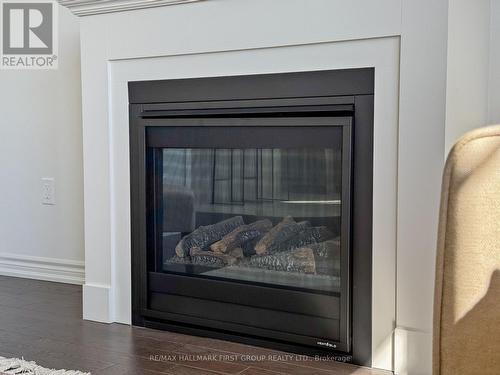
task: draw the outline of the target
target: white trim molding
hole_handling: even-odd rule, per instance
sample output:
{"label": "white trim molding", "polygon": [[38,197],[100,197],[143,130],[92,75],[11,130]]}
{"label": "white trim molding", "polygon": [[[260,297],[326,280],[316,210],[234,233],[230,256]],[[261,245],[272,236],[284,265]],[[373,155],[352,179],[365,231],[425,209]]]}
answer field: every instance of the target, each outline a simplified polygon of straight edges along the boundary
{"label": "white trim molding", "polygon": [[113,298],[112,290],[110,285],[95,283],[88,283],[83,285],[83,319],[93,321],[105,323],[113,323],[113,304],[111,303]]}
{"label": "white trim molding", "polygon": [[80,285],[84,284],[85,278],[85,267],[83,261],[37,257],[33,256],[21,255],[5,253],[0,253],[0,275],[42,280],[49,281]]}
{"label": "white trim molding", "polygon": [[57,0],[61,5],[70,9],[72,13],[78,16],[88,16],[98,14],[126,11],[140,9],[157,7],[171,5],[175,5],[202,1],[204,0]]}

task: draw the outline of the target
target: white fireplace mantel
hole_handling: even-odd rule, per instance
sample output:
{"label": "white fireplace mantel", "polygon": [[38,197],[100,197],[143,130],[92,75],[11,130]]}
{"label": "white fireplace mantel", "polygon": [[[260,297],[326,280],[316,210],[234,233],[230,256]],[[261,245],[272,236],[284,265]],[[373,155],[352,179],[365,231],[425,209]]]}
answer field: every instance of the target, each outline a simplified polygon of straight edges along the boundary
{"label": "white fireplace mantel", "polygon": [[157,7],[171,5],[175,5],[200,1],[205,1],[203,0],[58,0],[60,4],[70,9],[76,16],[87,16],[106,13],[126,11],[140,9]]}
{"label": "white fireplace mantel", "polygon": [[[447,1],[425,0],[350,0],[221,0],[217,1],[127,0],[117,1],[59,0],[76,14],[84,16],[81,20],[84,175],[85,203],[85,254],[84,319],[130,324],[131,307],[130,262],[130,184],[128,146],[128,106],[127,85],[128,81],[370,67],[375,67],[375,92],[373,264],[373,309],[372,350],[374,367],[395,370],[397,374],[430,374],[434,262],[441,175],[444,156],[446,81]],[[186,3],[182,6],[161,6]],[[154,7],[137,11],[122,11]]]}

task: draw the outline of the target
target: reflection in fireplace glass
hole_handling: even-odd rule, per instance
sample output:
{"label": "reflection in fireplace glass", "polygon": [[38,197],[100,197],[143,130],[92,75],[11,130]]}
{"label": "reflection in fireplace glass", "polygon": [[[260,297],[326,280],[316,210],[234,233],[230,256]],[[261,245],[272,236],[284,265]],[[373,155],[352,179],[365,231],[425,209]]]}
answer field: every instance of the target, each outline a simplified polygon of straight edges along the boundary
{"label": "reflection in fireplace glass", "polygon": [[161,271],[197,276],[263,284],[294,289],[306,289],[320,293],[333,293],[340,289],[340,239],[342,172],[342,150],[340,146],[336,148],[278,149],[219,149],[197,148],[190,149],[164,148],[162,154],[161,182],[163,186],[161,209]]}

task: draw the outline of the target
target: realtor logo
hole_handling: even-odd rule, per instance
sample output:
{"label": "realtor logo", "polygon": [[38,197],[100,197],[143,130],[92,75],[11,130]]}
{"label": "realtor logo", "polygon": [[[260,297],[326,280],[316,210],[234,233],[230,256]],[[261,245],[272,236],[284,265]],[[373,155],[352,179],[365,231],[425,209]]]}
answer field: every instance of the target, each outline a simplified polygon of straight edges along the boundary
{"label": "realtor logo", "polygon": [[33,0],[29,1],[19,0],[5,0],[1,2],[2,16],[2,30],[1,67],[5,69],[53,69],[57,68],[57,35],[56,31],[57,17],[57,5],[52,1],[43,1]]}

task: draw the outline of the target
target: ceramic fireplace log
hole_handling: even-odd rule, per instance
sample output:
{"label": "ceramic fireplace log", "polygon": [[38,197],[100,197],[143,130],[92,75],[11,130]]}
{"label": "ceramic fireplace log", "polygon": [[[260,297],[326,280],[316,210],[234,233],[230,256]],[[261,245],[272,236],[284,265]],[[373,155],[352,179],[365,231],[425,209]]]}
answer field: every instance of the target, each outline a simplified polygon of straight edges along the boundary
{"label": "ceramic fireplace log", "polygon": [[269,231],[273,226],[270,220],[264,219],[265,220],[260,220],[247,225],[243,225],[237,228],[230,233],[225,236],[219,241],[211,245],[211,250],[215,252],[223,253],[227,253],[234,249],[241,247],[243,244],[261,236]]}
{"label": "ceramic fireplace log", "polygon": [[299,273],[331,275],[336,274],[335,270],[339,268],[340,264],[340,240],[331,240],[324,242],[313,244],[298,248],[273,254],[265,255],[256,255],[245,261],[242,265],[276,271],[295,272]]}
{"label": "ceramic fireplace log", "polygon": [[335,239],[309,246],[314,251],[315,257],[316,269],[316,273],[321,275],[340,276],[340,253],[341,255],[340,239]]}
{"label": "ceramic fireplace log", "polygon": [[245,257],[244,253],[242,248],[235,248],[228,254],[232,257],[237,259],[241,259]]}
{"label": "ceramic fireplace log", "polygon": [[274,227],[259,241],[255,247],[256,253],[260,255],[266,254],[270,254],[278,251],[280,244],[288,240],[293,237],[306,228],[310,225],[308,222],[303,222],[297,223],[291,216],[286,217],[279,223]]}
{"label": "ceramic fireplace log", "polygon": [[186,257],[190,255],[191,250],[206,250],[215,242],[219,240],[238,227],[245,224],[241,216],[235,216],[226,220],[207,226],[201,226],[188,235],[181,239],[181,240],[177,245],[175,251],[178,257]]}
{"label": "ceramic fireplace log", "polygon": [[288,230],[296,224],[295,220],[290,216],[286,216],[282,221],[275,226],[256,244],[255,248],[255,252],[260,255],[266,253],[268,249],[277,239],[282,233]]}
{"label": "ceramic fireplace log", "polygon": [[222,267],[235,264],[239,260],[231,255],[218,253],[210,252],[212,251],[207,251],[192,249],[191,252],[191,263],[201,265],[218,267]]}
{"label": "ceramic fireplace log", "polygon": [[273,252],[279,252],[286,251],[297,248],[312,244],[323,242],[333,238],[334,237],[333,233],[326,227],[322,226],[320,227],[307,227],[305,228],[295,235],[284,241],[278,244],[274,247]]}
{"label": "ceramic fireplace log", "polygon": [[265,234],[262,234],[262,235],[244,243],[241,247],[241,249],[245,257],[249,257],[254,255],[256,254],[255,247]]}
{"label": "ceramic fireplace log", "polygon": [[308,246],[314,251],[316,257],[319,259],[323,259],[340,258],[340,239],[336,238],[331,240]]}
{"label": "ceramic fireplace log", "polygon": [[316,271],[314,253],[310,248],[300,248],[289,251],[278,253],[271,255],[258,255],[251,257],[247,263],[248,266],[266,269],[276,271],[295,272],[299,273],[314,274]]}

